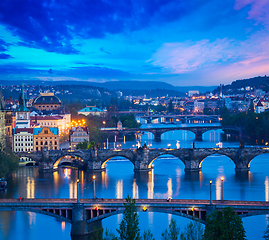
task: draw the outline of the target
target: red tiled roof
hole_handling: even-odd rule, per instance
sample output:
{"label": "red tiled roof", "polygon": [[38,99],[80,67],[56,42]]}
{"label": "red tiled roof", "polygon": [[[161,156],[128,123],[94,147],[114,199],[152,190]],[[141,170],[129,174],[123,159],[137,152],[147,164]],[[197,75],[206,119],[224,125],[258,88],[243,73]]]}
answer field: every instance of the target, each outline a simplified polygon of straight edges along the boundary
{"label": "red tiled roof", "polygon": [[14,133],[16,134],[22,132],[34,133],[33,132],[33,128],[15,128],[15,132]]}
{"label": "red tiled roof", "polygon": [[35,121],[35,120],[39,121],[44,120],[59,120],[64,118],[61,116],[32,116],[30,117],[31,121]]}

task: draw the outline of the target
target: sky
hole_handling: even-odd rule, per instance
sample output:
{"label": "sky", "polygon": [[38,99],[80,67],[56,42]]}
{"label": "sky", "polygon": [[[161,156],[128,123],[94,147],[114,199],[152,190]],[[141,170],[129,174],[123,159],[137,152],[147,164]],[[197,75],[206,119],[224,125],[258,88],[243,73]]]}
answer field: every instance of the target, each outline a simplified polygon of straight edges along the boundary
{"label": "sky", "polygon": [[169,83],[175,86],[215,86],[221,84],[228,84],[235,80],[260,76],[269,75],[269,0],[264,0],[0,0],[0,80],[30,80],[57,81],[78,80],[96,82],[136,80],[145,81],[161,81]]}

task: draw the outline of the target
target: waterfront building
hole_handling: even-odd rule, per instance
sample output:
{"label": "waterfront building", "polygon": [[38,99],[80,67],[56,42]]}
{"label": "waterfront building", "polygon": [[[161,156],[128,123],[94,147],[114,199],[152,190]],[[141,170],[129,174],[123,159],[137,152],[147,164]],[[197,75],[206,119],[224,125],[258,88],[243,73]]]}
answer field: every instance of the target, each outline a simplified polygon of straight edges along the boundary
{"label": "waterfront building", "polygon": [[53,94],[55,93],[40,93],[40,96],[36,97],[33,102],[33,107],[37,109],[37,110],[44,111],[52,111],[58,109],[61,105],[61,101],[58,97]]}
{"label": "waterfront building", "polygon": [[4,150],[5,150],[6,146],[6,133],[5,129],[6,131],[5,124],[5,114],[4,103],[2,93],[0,90],[0,152]]}
{"label": "waterfront building", "polygon": [[45,127],[41,128],[33,128],[33,135],[34,147],[34,151],[41,151],[45,148],[49,150],[58,150],[59,148],[59,132],[57,127]]}
{"label": "waterfront building", "polygon": [[26,106],[26,100],[27,102],[25,95],[23,87],[22,87],[20,96],[19,97],[19,107],[16,111],[16,128],[30,128],[30,111]]}
{"label": "waterfront building", "polygon": [[70,131],[69,137],[71,149],[73,150],[76,149],[77,144],[81,142],[81,143],[85,141],[89,141],[89,136],[88,127],[83,127],[77,126],[79,127],[73,127]]}
{"label": "waterfront building", "polygon": [[31,126],[38,126],[42,128],[43,127],[51,127],[58,128],[59,130],[59,134],[63,133],[65,131],[69,128],[71,123],[70,124],[71,119],[69,118],[70,116],[67,118],[66,118],[62,116],[58,116],[54,115],[56,116],[31,116]]}
{"label": "waterfront building", "polygon": [[86,106],[86,107],[78,111],[78,114],[81,114],[87,116],[105,116],[107,112],[104,110],[102,110],[98,108],[95,106]]}
{"label": "waterfront building", "polygon": [[13,151],[16,152],[26,152],[33,151],[33,128],[14,128],[13,133]]}

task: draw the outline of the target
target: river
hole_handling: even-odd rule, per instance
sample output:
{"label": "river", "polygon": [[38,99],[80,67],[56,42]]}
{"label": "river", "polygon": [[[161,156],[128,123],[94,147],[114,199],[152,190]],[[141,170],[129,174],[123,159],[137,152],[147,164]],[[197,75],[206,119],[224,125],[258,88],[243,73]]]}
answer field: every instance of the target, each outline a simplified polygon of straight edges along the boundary
{"label": "river", "polygon": [[[125,198],[128,194],[133,198],[165,198],[169,197],[183,199],[209,199],[209,181],[213,180],[213,199],[221,199],[221,177],[224,177],[224,199],[231,200],[254,200],[269,201],[269,155],[260,155],[251,162],[250,171],[242,174],[235,173],[234,164],[228,157],[220,155],[214,155],[206,158],[202,164],[202,172],[195,174],[185,174],[184,165],[179,159],[168,156],[155,160],[152,172],[134,173],[132,163],[125,159],[111,160],[107,162],[106,171],[96,173],[96,197],[101,198]],[[8,179],[8,187],[6,191],[0,192],[0,198],[77,198],[77,189],[76,180],[77,170],[69,168],[61,168],[57,171],[52,173],[39,173],[37,167],[22,167]],[[0,240],[7,240],[17,239],[22,240],[48,239],[52,240],[61,239],[67,240],[71,239],[70,234],[71,225],[41,214],[29,212],[18,211],[16,212],[0,212]],[[141,231],[151,229],[156,240],[161,238],[161,234],[168,225],[171,218],[175,219],[182,230],[190,220],[182,217],[161,213],[139,213]],[[152,133],[141,135],[141,144],[145,143],[151,148],[168,147],[175,148],[180,147],[189,148],[194,140],[194,134],[186,131],[173,131],[162,134],[162,142],[154,142]],[[254,240],[262,239],[263,233],[268,223],[268,219],[266,215],[243,218],[243,222],[247,235],[247,239]],[[238,147],[240,142],[233,142],[228,139],[223,140],[220,130],[207,132],[203,136],[203,141],[195,141],[195,147]],[[92,173],[80,171],[80,189],[79,193],[81,198],[93,198]],[[103,228],[115,232],[122,218],[122,215],[116,215],[103,220]],[[110,143],[108,147],[119,147],[126,148],[136,146],[136,141],[121,143]]]}

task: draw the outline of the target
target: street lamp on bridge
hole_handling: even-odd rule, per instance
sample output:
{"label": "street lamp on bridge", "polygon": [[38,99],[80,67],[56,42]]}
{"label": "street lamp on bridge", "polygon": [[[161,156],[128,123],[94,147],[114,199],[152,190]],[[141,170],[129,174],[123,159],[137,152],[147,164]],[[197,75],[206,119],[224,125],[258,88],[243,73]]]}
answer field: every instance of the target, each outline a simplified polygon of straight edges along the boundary
{"label": "street lamp on bridge", "polygon": [[95,181],[96,177],[97,176],[93,175],[93,198],[95,199],[96,198],[95,191]]}
{"label": "street lamp on bridge", "polygon": [[212,205],[212,180],[210,180],[210,205]]}
{"label": "street lamp on bridge", "polygon": [[223,194],[224,196],[224,191],[223,187],[224,181],[224,177],[221,177],[221,198],[222,202],[224,199]]}

